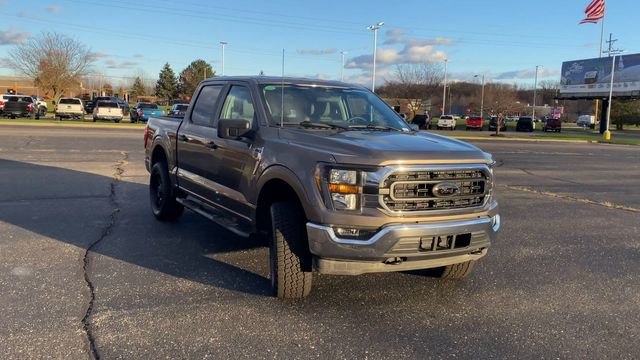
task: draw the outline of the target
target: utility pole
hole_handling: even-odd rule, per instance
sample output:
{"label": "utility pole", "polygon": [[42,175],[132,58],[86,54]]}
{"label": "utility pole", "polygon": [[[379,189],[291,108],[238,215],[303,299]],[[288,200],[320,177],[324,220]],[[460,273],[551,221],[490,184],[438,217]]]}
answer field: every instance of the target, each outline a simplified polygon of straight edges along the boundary
{"label": "utility pole", "polygon": [[344,80],[344,75],[345,59],[345,55],[349,53],[345,51],[342,51],[340,52],[341,56],[341,65],[342,63],[341,72],[341,76],[340,81],[343,82]]}
{"label": "utility pole", "polygon": [[228,43],[224,41],[220,41],[219,44],[221,45],[222,53],[221,72],[222,76],[226,75],[225,74],[225,45],[229,44]]}
{"label": "utility pole", "polygon": [[[485,74],[482,74],[482,83],[481,98],[481,102],[480,117],[483,118],[484,102],[485,84]],[[474,77],[479,77],[479,75],[475,75]]]}
{"label": "utility pole", "polygon": [[447,69],[448,59],[446,59],[444,60],[445,64],[444,84],[443,96],[443,100],[442,109],[441,115],[444,115],[446,106],[446,102],[447,86]]}
{"label": "utility pole", "polygon": [[611,58],[612,54],[616,54],[620,52],[622,50],[618,49],[614,49],[613,46],[618,40],[619,39],[613,39],[612,37],[612,33],[610,33],[609,36],[609,40],[607,41],[608,47],[607,54],[609,58],[610,56]]}
{"label": "utility pole", "polygon": [[384,22],[380,22],[376,24],[367,26],[367,29],[372,30],[374,33],[373,53],[372,74],[372,92],[375,92],[376,72],[376,65],[377,43],[377,35],[378,31],[384,24]]}
{"label": "utility pole", "polygon": [[539,65],[536,66],[535,75],[534,90],[533,109],[532,116],[534,123],[536,119],[535,116],[536,107],[537,93],[537,88],[538,72],[539,68],[543,67]]}

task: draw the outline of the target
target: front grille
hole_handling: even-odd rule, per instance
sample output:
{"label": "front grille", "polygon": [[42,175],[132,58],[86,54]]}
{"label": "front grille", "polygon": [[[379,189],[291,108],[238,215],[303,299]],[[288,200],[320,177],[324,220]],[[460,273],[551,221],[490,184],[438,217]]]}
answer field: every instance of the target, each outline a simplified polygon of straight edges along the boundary
{"label": "front grille", "polygon": [[[382,182],[380,190],[383,205],[391,211],[420,211],[457,209],[481,206],[484,202],[489,190],[489,180],[486,173],[479,169],[448,169],[444,170],[421,170],[397,172],[391,174]],[[449,196],[434,193],[434,188],[443,184],[451,185],[455,184],[456,192]]]}

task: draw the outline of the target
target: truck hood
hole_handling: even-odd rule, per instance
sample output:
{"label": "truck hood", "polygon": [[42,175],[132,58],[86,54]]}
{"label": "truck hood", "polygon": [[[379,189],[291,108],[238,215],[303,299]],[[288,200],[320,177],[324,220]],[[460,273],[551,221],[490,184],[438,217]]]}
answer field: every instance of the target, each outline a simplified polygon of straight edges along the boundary
{"label": "truck hood", "polygon": [[457,140],[425,132],[350,131],[339,132],[319,131],[286,128],[279,131],[281,139],[299,147],[332,154],[337,163],[371,165],[406,164],[473,163],[491,163],[491,156],[473,145]]}

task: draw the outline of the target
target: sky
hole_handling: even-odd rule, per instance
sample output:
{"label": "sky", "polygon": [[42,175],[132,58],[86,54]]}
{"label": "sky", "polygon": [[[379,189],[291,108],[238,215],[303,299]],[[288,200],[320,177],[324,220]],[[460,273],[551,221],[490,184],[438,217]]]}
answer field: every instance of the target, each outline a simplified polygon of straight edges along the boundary
{"label": "sky", "polygon": [[[475,74],[485,74],[487,81],[514,83],[533,87],[536,64],[542,66],[539,80],[559,80],[561,63],[565,61],[599,56],[600,24],[578,25],[590,0],[543,0],[531,1],[493,0],[485,1],[471,0],[335,1],[273,0],[265,1],[241,0],[229,1],[181,0],[132,1],[122,0],[0,0],[0,75],[16,75],[3,60],[12,47],[44,31],[55,31],[76,39],[91,49],[96,60],[91,72],[111,79],[112,84],[128,84],[138,74],[153,82],[164,63],[168,62],[177,73],[195,59],[205,59],[221,75],[222,57],[220,41],[228,42],[225,48],[225,75],[256,75],[262,71],[267,75],[281,75],[282,49],[285,50],[285,75],[338,80],[342,73],[341,51],[346,52],[344,73],[345,81],[370,84],[374,32],[366,29],[367,25],[385,22],[378,32],[377,85],[393,78],[395,65],[405,63],[442,62],[447,58],[449,79],[476,81]],[[610,32],[619,40],[615,45],[631,53],[640,52],[637,22],[640,5],[638,0],[608,0],[605,28],[606,38]]]}

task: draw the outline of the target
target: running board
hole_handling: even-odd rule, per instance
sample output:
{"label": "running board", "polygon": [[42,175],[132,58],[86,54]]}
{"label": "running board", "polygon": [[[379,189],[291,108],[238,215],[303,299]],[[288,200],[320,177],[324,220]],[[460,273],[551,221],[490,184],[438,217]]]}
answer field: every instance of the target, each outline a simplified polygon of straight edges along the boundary
{"label": "running board", "polygon": [[247,238],[250,236],[250,231],[246,231],[242,229],[238,222],[228,218],[220,211],[191,197],[185,198],[177,198],[176,201],[180,204],[192,211],[204,217],[229,231],[239,236]]}

